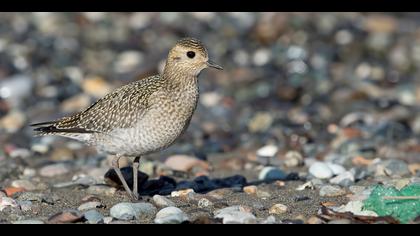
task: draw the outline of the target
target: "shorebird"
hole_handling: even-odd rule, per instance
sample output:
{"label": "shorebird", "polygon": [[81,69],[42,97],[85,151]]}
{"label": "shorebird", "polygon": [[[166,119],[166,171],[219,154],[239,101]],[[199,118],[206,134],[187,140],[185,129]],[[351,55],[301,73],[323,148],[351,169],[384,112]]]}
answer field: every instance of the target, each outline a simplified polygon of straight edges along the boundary
{"label": "shorebird", "polygon": [[[113,155],[112,166],[119,178],[125,190],[133,200],[138,200],[138,173],[140,158],[145,155],[163,150],[171,145],[187,128],[197,105],[199,97],[198,76],[202,70],[209,67],[222,70],[223,68],[210,60],[205,46],[199,40],[192,38],[182,38],[169,52],[163,73],[138,80],[121,87],[110,93],[79,113],[53,121],[33,124],[38,135],[57,135],[74,139],[95,147],[100,151]],[[131,191],[121,172],[118,162],[123,155],[133,160],[133,177],[134,183]]]}

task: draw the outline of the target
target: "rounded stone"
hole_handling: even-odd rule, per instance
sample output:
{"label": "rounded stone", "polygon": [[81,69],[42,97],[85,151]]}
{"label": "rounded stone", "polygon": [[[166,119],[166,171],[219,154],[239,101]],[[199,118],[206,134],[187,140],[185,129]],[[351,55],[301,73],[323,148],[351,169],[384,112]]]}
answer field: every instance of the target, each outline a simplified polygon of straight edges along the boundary
{"label": "rounded stone", "polygon": [[288,208],[286,205],[282,204],[276,204],[272,206],[269,210],[269,214],[273,214],[278,215],[283,214],[287,212]]}
{"label": "rounded stone", "polygon": [[188,216],[180,209],[176,207],[166,207],[158,212],[154,221],[157,224],[178,224],[189,220]]}
{"label": "rounded stone", "polygon": [[121,203],[114,205],[110,210],[110,215],[114,218],[121,220],[130,220],[137,219],[145,217],[149,217],[155,214],[157,210],[156,207],[149,203]]}
{"label": "rounded stone", "polygon": [[312,164],[309,169],[309,173],[315,177],[321,179],[327,179],[332,177],[333,176],[333,172],[328,166],[328,165],[322,162],[316,162]]}

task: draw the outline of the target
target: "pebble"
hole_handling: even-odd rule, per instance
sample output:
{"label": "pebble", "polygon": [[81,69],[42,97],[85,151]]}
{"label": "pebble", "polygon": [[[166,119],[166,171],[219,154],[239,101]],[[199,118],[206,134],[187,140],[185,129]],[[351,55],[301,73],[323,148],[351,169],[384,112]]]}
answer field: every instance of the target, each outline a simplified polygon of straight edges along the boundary
{"label": "pebble", "polygon": [[154,195],[153,198],[153,200],[156,206],[161,207],[168,207],[173,206],[173,207],[177,205],[172,201],[165,197],[160,195]]}
{"label": "pebble", "polygon": [[26,224],[24,225],[31,224],[46,224],[43,221],[34,219],[28,219],[26,220],[21,220],[13,222],[11,223],[16,224]]}
{"label": "pebble", "polygon": [[115,187],[111,187],[103,185],[93,185],[88,187],[87,192],[89,194],[94,194],[103,195],[112,196],[116,193],[117,189]]}
{"label": "pebble", "polygon": [[167,207],[162,209],[156,214],[156,219],[155,217],[154,222],[157,224],[179,224],[181,223],[189,220],[188,216],[180,209],[176,207]]}
{"label": "pebble", "polygon": [[201,198],[198,202],[198,207],[201,208],[205,208],[212,207],[214,205],[213,202],[212,203],[209,199],[205,198]]}
{"label": "pebble", "polygon": [[323,197],[336,197],[341,196],[347,193],[346,192],[346,191],[337,186],[328,185],[324,185],[326,186],[321,187],[320,192],[320,196]]}
{"label": "pebble", "polygon": [[37,186],[35,184],[28,180],[14,180],[13,182],[12,180],[11,186],[17,188],[22,188],[28,191],[32,191],[37,189]]}
{"label": "pebble", "polygon": [[12,196],[17,193],[23,192],[27,191],[23,188],[12,187],[8,187],[4,189],[5,192],[7,196],[11,197]]}
{"label": "pebble", "polygon": [[311,216],[307,221],[307,224],[322,224],[323,222],[321,219],[315,216]]}
{"label": "pebble", "polygon": [[343,166],[336,164],[328,162],[326,164],[331,170],[333,174],[334,175],[338,175],[344,173],[346,170]]}
{"label": "pebble", "polygon": [[41,143],[36,143],[38,144],[34,144],[31,146],[31,150],[36,153],[45,154],[48,152],[49,148],[49,146],[45,144]]}
{"label": "pebble", "polygon": [[157,210],[156,207],[149,203],[134,203],[122,202],[124,203],[119,203],[113,206],[110,210],[110,215],[114,218],[121,220],[128,220],[139,219],[145,217],[149,217],[155,214]]}
{"label": "pebble", "polygon": [[309,173],[315,177],[321,179],[328,179],[332,177],[333,176],[333,172],[328,166],[328,165],[322,162],[316,162],[312,164],[309,169]]}
{"label": "pebble", "polygon": [[17,132],[18,130],[22,128],[26,121],[26,117],[25,114],[17,110],[12,110],[14,111],[11,111],[5,116],[0,119],[0,128],[3,128],[6,132],[13,133]]}
{"label": "pebble", "polygon": [[59,149],[54,149],[51,154],[51,160],[59,162],[62,161],[70,161],[74,159],[74,155],[72,150],[68,148],[57,148]]}
{"label": "pebble", "polygon": [[278,147],[274,145],[267,145],[257,150],[256,154],[259,156],[264,157],[273,157],[277,154],[278,150]]}
{"label": "pebble", "polygon": [[248,128],[252,133],[263,132],[269,129],[273,121],[273,118],[271,114],[266,112],[259,112],[250,120],[248,124]]}
{"label": "pebble", "polygon": [[0,212],[7,208],[8,207],[10,207],[15,208],[19,206],[15,200],[11,198],[7,197],[1,197],[0,200]]}
{"label": "pebble", "polygon": [[220,218],[223,220],[223,224],[254,224],[257,222],[257,218],[251,213],[247,211],[245,211],[243,207],[236,205],[238,206],[233,206],[225,208],[215,211],[214,216],[215,214],[215,218]]}
{"label": "pebble", "polygon": [[104,217],[103,220],[104,224],[109,224],[113,221],[113,217]]}
{"label": "pebble", "polygon": [[257,193],[257,197],[261,198],[262,199],[266,199],[270,197],[271,197],[271,193],[267,191],[258,190]]}
{"label": "pebble", "polygon": [[82,219],[83,215],[81,212],[74,210],[65,210],[65,211],[58,213],[52,216],[48,219],[48,223],[50,224],[65,223],[74,223],[79,221]]}
{"label": "pebble", "polygon": [[84,217],[87,221],[90,224],[94,224],[103,223],[103,218],[104,218],[102,214],[96,210],[90,210],[84,213]]}
{"label": "pebble", "polygon": [[244,192],[251,195],[255,195],[257,192],[257,188],[258,190],[257,186],[253,185],[249,185],[251,186],[245,186],[243,189]]}
{"label": "pebble", "polygon": [[115,63],[114,67],[116,72],[121,73],[127,73],[133,71],[143,60],[144,55],[137,51],[125,51],[120,54],[116,60]]}
{"label": "pebble", "polygon": [[380,163],[380,166],[384,168],[383,170],[384,170],[385,175],[390,176],[404,176],[409,175],[411,174],[407,164],[404,161],[392,159],[393,160],[387,160]]}
{"label": "pebble", "polygon": [[23,171],[23,176],[28,177],[34,177],[36,174],[36,170],[31,168],[25,168]]}
{"label": "pebble", "polygon": [[209,170],[209,166],[207,162],[198,159],[192,156],[180,155],[173,155],[175,156],[170,156],[164,163],[165,165],[174,170],[180,171],[187,172],[191,171],[193,167],[199,167],[205,170]]}
{"label": "pebble", "polygon": [[71,166],[68,164],[60,163],[56,163],[58,164],[53,164],[46,166],[42,167],[39,171],[39,174],[44,177],[54,177],[67,174],[71,171]]}
{"label": "pebble", "polygon": [[299,166],[303,164],[303,158],[302,154],[296,151],[290,151],[286,153],[284,163],[286,167],[295,167]]}
{"label": "pebble", "polygon": [[13,150],[9,153],[10,157],[15,158],[19,158],[17,157],[24,159],[28,158],[32,155],[31,154],[30,150],[29,150],[25,148],[17,148]]}
{"label": "pebble", "polygon": [[176,191],[171,192],[171,197],[185,197],[187,196],[195,193],[193,189],[186,189],[182,190]]}
{"label": "pebble", "polygon": [[112,86],[107,83],[103,78],[95,76],[89,76],[83,80],[82,85],[84,92],[96,98],[100,98],[112,91]]}
{"label": "pebble", "polygon": [[348,187],[355,183],[355,179],[353,173],[349,171],[347,171],[340,174],[333,178],[331,178],[329,182],[332,184],[339,185],[344,187]]}
{"label": "pebble", "polygon": [[34,83],[35,80],[25,75],[16,75],[14,76],[9,78],[5,78],[0,81],[0,97],[5,99],[9,101],[10,102],[12,106],[18,106],[24,98],[31,94],[32,94],[31,91],[33,87]]}
{"label": "pebble", "polygon": [[98,208],[103,208],[104,206],[101,202],[95,201],[90,201],[92,202],[88,202],[84,203],[78,207],[78,210],[81,211],[85,211]]}
{"label": "pebble", "polygon": [[269,210],[269,214],[273,214],[278,215],[283,214],[287,212],[288,208],[286,205],[282,204],[276,204],[272,206]]}
{"label": "pebble", "polygon": [[275,167],[265,167],[260,171],[258,179],[260,180],[271,181],[279,180],[283,180],[285,179],[287,175],[281,170]]}
{"label": "pebble", "polygon": [[302,191],[306,189],[314,189],[314,185],[313,185],[312,181],[309,181],[301,185],[300,185],[295,189],[298,191]]}
{"label": "pebble", "polygon": [[63,101],[60,106],[61,110],[65,113],[72,113],[77,112],[84,109],[90,105],[91,101],[89,95],[85,94],[78,94]]}

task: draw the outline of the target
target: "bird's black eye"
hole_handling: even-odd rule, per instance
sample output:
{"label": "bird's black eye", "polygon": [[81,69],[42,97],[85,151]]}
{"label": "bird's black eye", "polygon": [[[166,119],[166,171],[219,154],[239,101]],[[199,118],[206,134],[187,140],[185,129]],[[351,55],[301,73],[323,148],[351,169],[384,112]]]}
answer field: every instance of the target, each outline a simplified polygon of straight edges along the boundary
{"label": "bird's black eye", "polygon": [[188,51],[187,54],[188,57],[192,59],[193,58],[195,57],[195,52],[191,51]]}

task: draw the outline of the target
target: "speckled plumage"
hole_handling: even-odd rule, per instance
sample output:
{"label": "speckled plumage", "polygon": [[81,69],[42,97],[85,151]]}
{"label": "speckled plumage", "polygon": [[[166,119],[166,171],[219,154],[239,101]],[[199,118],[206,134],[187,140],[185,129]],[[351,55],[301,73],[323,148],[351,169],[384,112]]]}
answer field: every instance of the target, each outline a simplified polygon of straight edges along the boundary
{"label": "speckled plumage", "polygon": [[[34,124],[39,135],[58,135],[79,140],[95,147],[102,151],[119,156],[137,157],[166,148],[174,142],[187,128],[197,104],[199,93],[197,78],[202,69],[209,67],[221,69],[221,67],[209,61],[207,51],[200,41],[190,38],[186,38],[179,41],[169,52],[164,71],[161,75],[152,76],[131,83],[117,89],[96,102],[85,110],[74,115],[50,122]],[[191,50],[195,56],[190,57]]]}

